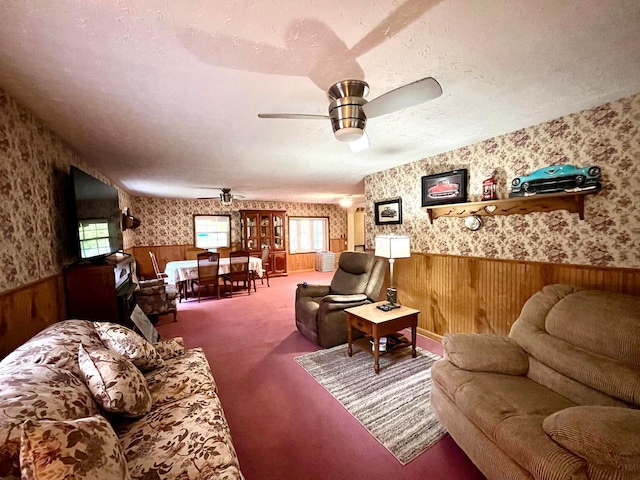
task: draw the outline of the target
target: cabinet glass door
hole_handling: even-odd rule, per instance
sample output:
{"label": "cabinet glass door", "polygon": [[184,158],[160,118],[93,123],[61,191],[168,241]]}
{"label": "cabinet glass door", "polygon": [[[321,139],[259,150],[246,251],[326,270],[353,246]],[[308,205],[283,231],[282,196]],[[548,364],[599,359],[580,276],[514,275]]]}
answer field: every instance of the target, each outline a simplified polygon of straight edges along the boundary
{"label": "cabinet glass door", "polygon": [[272,217],[273,221],[273,237],[274,241],[273,245],[274,249],[282,250],[285,248],[284,241],[284,215],[279,213],[274,213]]}
{"label": "cabinet glass door", "polygon": [[260,214],[260,235],[261,235],[260,239],[261,243],[260,248],[267,247],[272,247],[271,232],[271,217],[268,213]]}
{"label": "cabinet glass door", "polygon": [[243,231],[245,235],[245,248],[250,250],[253,249],[258,248],[258,214],[248,214],[245,216],[246,224]]}

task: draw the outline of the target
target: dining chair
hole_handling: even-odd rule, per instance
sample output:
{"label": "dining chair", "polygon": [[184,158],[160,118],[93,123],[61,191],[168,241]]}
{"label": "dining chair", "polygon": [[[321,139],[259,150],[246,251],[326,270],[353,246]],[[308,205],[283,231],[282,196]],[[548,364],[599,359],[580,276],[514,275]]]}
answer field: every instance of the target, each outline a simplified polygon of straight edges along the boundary
{"label": "dining chair", "polygon": [[151,251],[149,251],[149,255],[150,255],[153,267],[157,279],[162,279],[166,282],[168,282],[168,275],[165,273],[160,271],[157,260],[155,254]]}
{"label": "dining chair", "polygon": [[[262,249],[261,257],[263,274],[260,281],[264,284],[264,278],[266,275],[267,283],[268,287],[270,287],[269,280],[269,274],[268,274],[270,266],[269,264],[270,256],[270,247],[265,245]],[[254,279],[254,285],[255,283],[255,277]]]}
{"label": "dining chair", "polygon": [[230,252],[229,256],[230,262],[229,267],[229,272],[221,275],[224,281],[225,289],[226,291],[227,280],[231,286],[230,295],[233,296],[234,281],[238,287],[241,281],[243,284],[243,289],[246,288],[250,296],[252,273],[249,266],[249,259],[250,255],[248,251],[244,250]]}
{"label": "dining chair", "polygon": [[198,302],[200,302],[201,296],[201,290],[204,286],[209,292],[209,285],[213,285],[215,287],[215,291],[217,298],[220,298],[219,287],[219,261],[220,257],[218,253],[208,252],[204,252],[197,255],[197,265],[198,277],[193,283],[193,285],[197,285],[198,297]]}

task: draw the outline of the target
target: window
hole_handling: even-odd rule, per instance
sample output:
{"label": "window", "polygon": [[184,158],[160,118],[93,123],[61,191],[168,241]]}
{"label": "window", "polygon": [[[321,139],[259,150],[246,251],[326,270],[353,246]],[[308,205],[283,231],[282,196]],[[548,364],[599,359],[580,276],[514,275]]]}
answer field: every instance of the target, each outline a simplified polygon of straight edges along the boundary
{"label": "window", "polygon": [[290,253],[306,253],[329,249],[329,223],[328,218],[320,217],[302,218],[304,217],[289,217],[289,249]]}
{"label": "window", "polygon": [[196,248],[208,249],[222,247],[230,247],[230,216],[226,215],[194,215],[194,244]]}
{"label": "window", "polygon": [[81,257],[86,258],[111,253],[110,239],[109,234],[109,224],[107,220],[83,220],[78,222]]}

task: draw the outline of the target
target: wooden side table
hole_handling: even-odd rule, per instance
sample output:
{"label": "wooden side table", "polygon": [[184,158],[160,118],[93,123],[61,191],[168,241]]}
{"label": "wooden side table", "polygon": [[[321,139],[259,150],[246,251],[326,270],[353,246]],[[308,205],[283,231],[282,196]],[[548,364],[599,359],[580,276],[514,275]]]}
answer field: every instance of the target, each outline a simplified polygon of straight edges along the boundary
{"label": "wooden side table", "polygon": [[[374,369],[377,374],[380,370],[379,363],[379,357],[387,352],[379,352],[379,343],[381,337],[397,332],[405,328],[411,328],[412,332],[410,343],[395,348],[412,345],[412,357],[416,358],[416,341],[418,317],[420,311],[404,306],[385,312],[376,307],[389,302],[384,301],[375,303],[345,309],[347,316],[348,350],[348,355],[352,357],[352,327],[366,334],[365,338],[356,342],[364,351],[374,356]],[[368,337],[373,338],[373,352],[369,346]],[[357,343],[361,341],[364,345]]]}

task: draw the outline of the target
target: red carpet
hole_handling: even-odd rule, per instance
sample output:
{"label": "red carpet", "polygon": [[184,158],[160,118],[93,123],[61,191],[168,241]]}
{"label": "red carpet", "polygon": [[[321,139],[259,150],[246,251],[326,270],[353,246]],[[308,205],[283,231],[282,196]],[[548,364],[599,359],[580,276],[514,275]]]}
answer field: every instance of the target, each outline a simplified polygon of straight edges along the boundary
{"label": "red carpet", "polygon": [[[403,466],[381,445],[326,391],[294,361],[294,357],[317,350],[317,346],[300,334],[295,327],[294,304],[296,284],[303,282],[329,284],[334,273],[305,272],[270,279],[271,287],[257,282],[257,292],[236,294],[233,298],[190,300],[179,305],[178,323],[170,323],[171,316],[161,318],[157,329],[163,337],[183,336],[187,347],[203,347],[213,372],[243,472],[247,480],[329,480],[338,479],[399,480],[404,479],[459,480],[484,478],[448,435],[415,460]],[[442,355],[442,345],[420,336],[418,345]]]}

